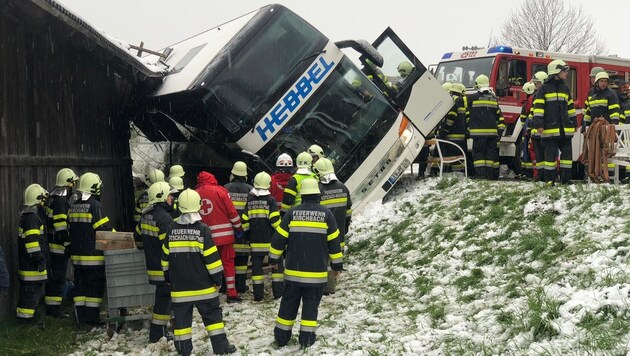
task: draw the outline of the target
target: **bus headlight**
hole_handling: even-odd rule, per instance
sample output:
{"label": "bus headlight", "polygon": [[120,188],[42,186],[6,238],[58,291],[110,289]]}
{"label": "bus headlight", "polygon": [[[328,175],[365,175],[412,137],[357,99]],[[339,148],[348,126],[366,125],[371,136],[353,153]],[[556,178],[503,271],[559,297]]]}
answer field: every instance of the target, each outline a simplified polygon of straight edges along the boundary
{"label": "bus headlight", "polygon": [[399,137],[404,146],[407,146],[411,140],[413,136],[413,124],[412,126],[409,120],[406,116],[403,116],[403,119],[400,126],[399,131]]}

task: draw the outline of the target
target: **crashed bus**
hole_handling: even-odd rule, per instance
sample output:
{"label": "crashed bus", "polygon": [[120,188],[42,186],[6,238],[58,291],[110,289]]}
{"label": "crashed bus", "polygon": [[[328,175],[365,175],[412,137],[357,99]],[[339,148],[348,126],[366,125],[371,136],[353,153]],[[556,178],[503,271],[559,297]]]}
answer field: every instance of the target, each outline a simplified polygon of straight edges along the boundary
{"label": "crashed bus", "polygon": [[[253,174],[260,170],[270,170],[281,153],[286,152],[294,158],[312,144],[318,144],[334,164],[337,177],[348,186],[356,210],[367,202],[382,199],[411,164],[424,144],[425,138],[452,106],[452,99],[394,32],[389,28],[372,44],[362,41],[343,41],[334,43],[298,15],[281,5],[269,5],[171,46],[156,61],[168,68],[160,86],[151,93],[133,123],[152,141],[176,143],[180,149],[175,163],[230,167],[235,160],[248,160]],[[350,47],[360,53],[361,69],[341,49]],[[410,72],[403,80],[396,69],[404,61],[411,65]]]}

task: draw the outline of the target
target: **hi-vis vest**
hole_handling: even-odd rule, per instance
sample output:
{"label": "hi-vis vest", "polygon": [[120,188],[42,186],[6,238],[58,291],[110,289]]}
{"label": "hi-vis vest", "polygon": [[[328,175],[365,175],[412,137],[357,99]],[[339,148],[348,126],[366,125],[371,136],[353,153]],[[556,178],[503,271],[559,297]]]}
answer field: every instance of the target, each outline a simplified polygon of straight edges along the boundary
{"label": "hi-vis vest", "polygon": [[281,206],[281,211],[284,212],[288,211],[292,207],[301,204],[301,197],[300,193],[301,187],[301,182],[306,178],[313,178],[315,175],[312,173],[308,174],[294,174],[289,181],[285,189]]}

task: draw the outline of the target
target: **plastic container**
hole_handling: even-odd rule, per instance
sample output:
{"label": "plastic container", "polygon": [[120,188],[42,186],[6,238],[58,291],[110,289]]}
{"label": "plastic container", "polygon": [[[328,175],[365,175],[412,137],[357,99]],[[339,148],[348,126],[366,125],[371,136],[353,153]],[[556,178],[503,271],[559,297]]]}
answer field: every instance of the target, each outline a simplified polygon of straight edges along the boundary
{"label": "plastic container", "polygon": [[146,268],[144,252],[136,249],[130,249],[126,250],[114,250],[104,251],[107,292],[107,303],[109,309],[130,307],[152,305],[154,301],[155,286],[149,284]]}

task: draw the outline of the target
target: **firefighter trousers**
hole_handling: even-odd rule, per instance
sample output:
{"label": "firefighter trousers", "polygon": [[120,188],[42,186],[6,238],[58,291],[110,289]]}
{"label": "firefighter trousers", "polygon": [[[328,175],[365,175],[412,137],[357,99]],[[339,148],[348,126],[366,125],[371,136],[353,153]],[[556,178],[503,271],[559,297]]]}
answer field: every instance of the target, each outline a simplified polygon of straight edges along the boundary
{"label": "firefighter trousers", "polygon": [[168,322],[171,318],[171,305],[170,288],[166,283],[156,285],[155,298],[149,334],[149,342],[153,343],[158,341],[167,334],[167,326]]}
{"label": "firefighter trousers", "polygon": [[210,338],[214,354],[223,354],[227,353],[229,344],[225,332],[221,309],[218,296],[210,299],[191,302],[184,302],[172,303],[172,307],[174,314],[174,344],[179,354],[186,355],[190,355],[193,349],[192,338],[192,318],[193,306],[196,306],[197,310],[201,316],[207,332]]}
{"label": "firefighter trousers", "polygon": [[[263,265],[264,255],[252,255],[251,259],[252,263],[252,279],[254,299],[256,301],[261,301],[264,297],[264,274]],[[284,270],[283,261],[281,258],[276,265],[272,265],[272,291],[274,299],[282,297],[284,286],[284,278],[283,274]]]}
{"label": "firefighter trousers", "polygon": [[247,271],[249,259],[249,254],[237,252],[234,260],[235,268],[235,277],[236,291],[239,293],[243,293],[247,291],[246,281],[247,279]]}
{"label": "firefighter trousers", "polygon": [[533,172],[533,177],[535,181],[541,180],[544,167],[544,158],[541,140],[540,136],[533,136],[532,139],[534,153],[534,157],[532,159],[532,163],[534,174]]}
{"label": "firefighter trousers", "polygon": [[286,346],[292,335],[292,328],[295,323],[300,302],[302,302],[302,313],[300,325],[299,343],[303,347],[311,346],[315,341],[315,331],[317,327],[318,308],[323,294],[323,287],[303,287],[290,283],[285,283],[284,293],[281,301],[274,331],[274,337],[278,346]]}
{"label": "firefighter trousers", "polygon": [[44,281],[32,281],[26,282],[20,280],[19,295],[16,311],[16,315],[18,319],[29,319],[34,318],[38,304],[42,297],[43,291]]}
{"label": "firefighter trousers", "polygon": [[104,265],[98,266],[92,266],[88,267],[80,265],[74,265],[75,290],[74,299],[75,310],[78,323],[83,324],[95,325],[100,323],[100,306],[103,301],[103,297],[105,288],[105,269]]}
{"label": "firefighter trousers", "polygon": [[61,306],[65,283],[66,283],[66,274],[68,263],[68,259],[64,253],[55,253],[51,247],[50,258],[50,267],[48,273],[48,280],[45,286],[45,296],[44,300],[46,308],[46,314],[52,316],[61,315]]}
{"label": "firefighter trousers", "polygon": [[224,270],[224,274],[226,289],[226,295],[229,297],[237,297],[238,295],[236,290],[235,265],[235,259],[236,255],[232,244],[226,244],[217,246],[218,251],[220,255],[221,260]]}
{"label": "firefighter trousers", "polygon": [[571,137],[550,137],[541,139],[544,160],[543,167],[543,181],[550,183],[556,181],[558,177],[556,166],[556,161],[560,155],[560,183],[569,183],[571,177],[572,167],[572,146]]}
{"label": "firefighter trousers", "polygon": [[475,137],[473,140],[472,154],[474,169],[474,174],[477,178],[494,180],[498,179],[499,173],[499,154],[496,137]]}

